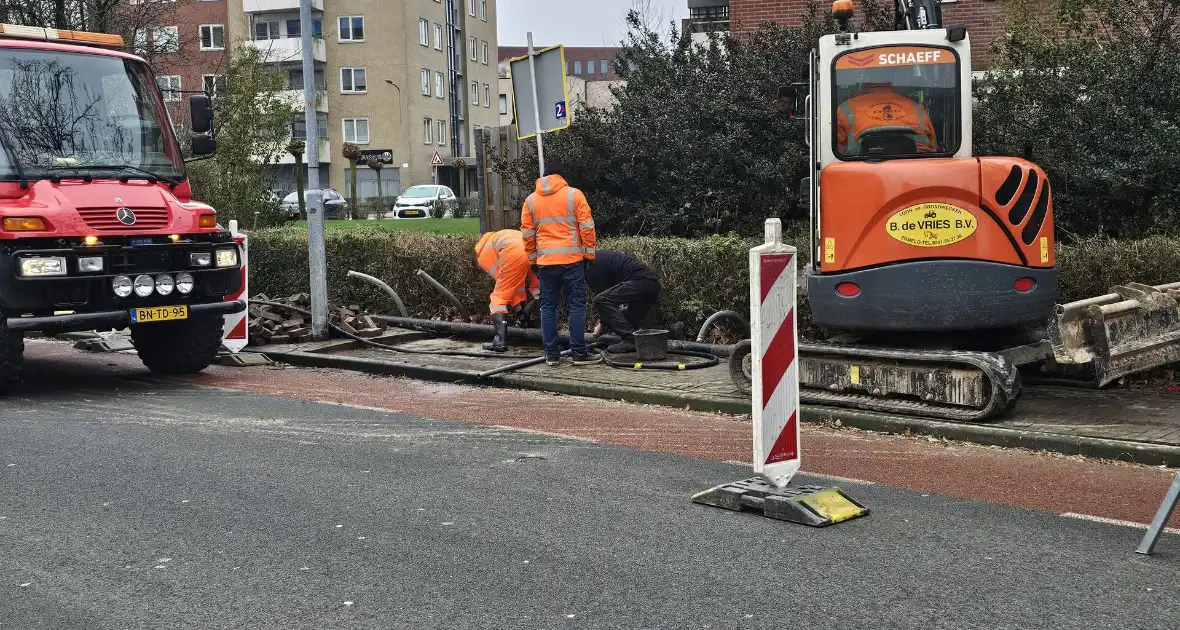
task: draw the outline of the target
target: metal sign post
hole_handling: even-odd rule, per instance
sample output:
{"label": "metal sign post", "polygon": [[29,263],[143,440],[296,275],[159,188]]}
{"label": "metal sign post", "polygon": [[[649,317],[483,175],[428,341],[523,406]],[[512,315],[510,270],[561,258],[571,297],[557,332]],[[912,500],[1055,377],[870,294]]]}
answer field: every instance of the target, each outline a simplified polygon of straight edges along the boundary
{"label": "metal sign post", "polygon": [[[248,342],[247,330],[249,314],[247,309],[240,313],[224,315],[223,336],[222,345],[232,353],[236,354],[246,347]],[[231,220],[229,224],[229,230],[234,242],[238,244],[240,253],[241,273],[242,281],[241,290],[226,297],[224,301],[231,302],[249,298],[248,277],[248,235],[239,232],[239,226],[237,220]]]}
{"label": "metal sign post", "polygon": [[1136,552],[1145,555],[1150,555],[1154,547],[1180,501],[1180,473],[1177,473],[1148,531]]}
{"label": "metal sign post", "polygon": [[753,369],[751,393],[753,428],[753,468],[758,477],[715,487],[693,496],[694,502],[730,510],[760,512],[766,517],[820,527],[867,515],[870,510],[838,489],[815,486],[788,486],[801,465],[801,435],[800,430],[798,336],[796,313],[797,249],[782,242],[782,228],[780,219],[768,219],[765,224],[765,243],[750,250],[751,350]]}
{"label": "metal sign post", "polygon": [[[512,86],[513,108],[517,118],[518,138],[522,140],[536,136],[540,175],[544,176],[545,166],[543,134],[567,128],[570,124],[565,105],[567,98],[564,49],[561,45],[538,50],[534,49],[533,36],[530,31],[527,35],[528,55],[509,61]],[[525,107],[521,107],[524,96],[529,99]],[[553,108],[549,108],[549,103],[555,104]]]}
{"label": "metal sign post", "polygon": [[[326,271],[326,255],[324,239],[324,209],[321,191],[320,204],[308,203],[308,238],[312,336],[317,340],[325,340],[328,336],[328,305]],[[310,78],[304,81],[304,92],[305,104],[304,113],[307,139],[306,154],[308,166],[307,191],[320,190],[319,178],[318,131],[316,105],[316,84],[314,78],[314,56],[310,0],[299,0],[303,76]],[[309,202],[312,195],[305,192]]]}

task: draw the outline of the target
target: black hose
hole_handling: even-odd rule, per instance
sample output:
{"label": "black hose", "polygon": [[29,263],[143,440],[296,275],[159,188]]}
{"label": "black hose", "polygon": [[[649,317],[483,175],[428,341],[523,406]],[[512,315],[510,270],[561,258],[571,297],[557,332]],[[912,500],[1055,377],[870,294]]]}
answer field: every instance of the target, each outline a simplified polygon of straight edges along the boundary
{"label": "black hose", "polygon": [[706,319],[699,331],[696,340],[699,343],[704,341],[706,333],[714,323],[726,318],[733,320],[741,324],[744,330],[748,331],[750,327],[749,323],[745,317],[734,311],[730,311],[726,310],[715,313]]}
{"label": "black hose", "polygon": [[395,290],[386,283],[370,275],[350,270],[347,275],[350,277],[355,277],[369,282],[375,285],[384,291],[394,302],[400,316],[404,317],[408,317],[408,313],[400,297]]}
{"label": "black hose", "polygon": [[[394,345],[381,344],[348,332],[333,324],[329,323],[330,327],[342,335],[364,345],[396,352],[409,354],[447,356],[509,360],[523,360],[529,357],[518,355],[509,355],[497,353],[484,353],[460,351],[430,350],[413,349]],[[308,311],[285,303],[277,302],[250,300],[250,304],[264,305],[284,309],[301,314],[309,318],[313,315]]]}
{"label": "black hose", "polygon": [[648,363],[637,361],[629,363],[611,360],[608,354],[604,354],[605,363],[612,368],[635,370],[641,369],[660,370],[683,371],[701,369],[718,365],[721,359],[712,353],[689,351],[677,351],[669,350],[667,354],[671,355],[702,358],[706,361],[686,363],[682,362],[666,362]]}

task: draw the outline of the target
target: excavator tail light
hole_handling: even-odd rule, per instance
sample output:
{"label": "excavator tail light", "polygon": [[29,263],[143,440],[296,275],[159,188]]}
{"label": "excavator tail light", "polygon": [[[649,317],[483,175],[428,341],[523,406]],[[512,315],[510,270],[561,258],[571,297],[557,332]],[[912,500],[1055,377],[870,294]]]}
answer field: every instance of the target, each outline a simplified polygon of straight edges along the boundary
{"label": "excavator tail light", "polygon": [[1036,282],[1033,278],[1023,277],[1016,280],[1014,284],[1014,289],[1019,292],[1024,293],[1031,292],[1036,286]]}
{"label": "excavator tail light", "polygon": [[858,284],[846,282],[845,283],[841,283],[836,286],[836,290],[839,295],[846,297],[855,297],[860,294],[861,290]]}

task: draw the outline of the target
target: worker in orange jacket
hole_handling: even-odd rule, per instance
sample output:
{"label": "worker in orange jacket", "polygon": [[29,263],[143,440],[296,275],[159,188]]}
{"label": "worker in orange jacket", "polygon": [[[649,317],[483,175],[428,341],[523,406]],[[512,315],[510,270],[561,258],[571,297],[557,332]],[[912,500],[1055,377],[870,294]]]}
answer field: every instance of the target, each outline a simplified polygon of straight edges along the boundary
{"label": "worker in orange jacket", "polygon": [[[893,128],[912,139],[919,153],[937,152],[937,140],[934,126],[925,107],[897,93],[889,83],[867,83],[862,91],[839,106],[837,113],[838,148],[844,156],[868,156],[867,148],[864,144],[866,131]],[[886,150],[886,154],[897,154],[897,151]]]}
{"label": "worker in orange jacket", "polygon": [[528,256],[525,250],[522,232],[514,229],[485,233],[475,247],[471,260],[472,266],[490,275],[495,280],[495,287],[489,298],[489,308],[496,334],[492,343],[483,345],[486,350],[497,352],[507,351],[507,319],[510,310],[517,311],[527,302],[530,296],[535,299],[540,295],[539,280],[531,270]]}
{"label": "worker in orange jacket", "polygon": [[557,305],[563,292],[569,312],[570,348],[574,365],[592,364],[600,360],[591,354],[585,340],[587,309],[586,269],[594,262],[597,240],[591,209],[583,192],[569,185],[564,176],[563,168],[556,160],[549,160],[543,177],[536,181],[535,192],[528,197],[522,207],[522,232],[529,261],[537,267],[541,288],[541,323],[547,363],[551,365],[559,365],[561,352],[558,343]]}

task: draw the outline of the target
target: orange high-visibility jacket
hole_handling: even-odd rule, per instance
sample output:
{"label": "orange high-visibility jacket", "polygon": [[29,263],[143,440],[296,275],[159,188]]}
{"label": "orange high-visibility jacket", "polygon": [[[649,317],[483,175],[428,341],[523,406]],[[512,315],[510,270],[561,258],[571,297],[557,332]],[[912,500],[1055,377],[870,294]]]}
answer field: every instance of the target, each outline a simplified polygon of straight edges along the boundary
{"label": "orange high-visibility jacket", "polygon": [[926,108],[899,94],[887,85],[873,86],[840,105],[837,111],[838,147],[846,155],[861,155],[862,136],[867,130],[884,127],[898,127],[910,129],[920,153],[936,151],[937,143],[935,130]]}
{"label": "orange high-visibility jacket", "polygon": [[551,175],[537,180],[536,189],[526,200],[522,209],[522,231],[529,260],[533,263],[542,266],[571,264],[594,259],[596,248],[596,234],[590,207],[583,192],[569,185],[560,175]]}
{"label": "orange high-visibility jacket", "polygon": [[509,307],[526,302],[530,293],[535,298],[539,298],[539,278],[531,271],[521,232],[516,230],[503,230],[484,234],[475,249],[480,267],[495,280],[495,288],[490,296],[489,309],[492,314],[507,313]]}

